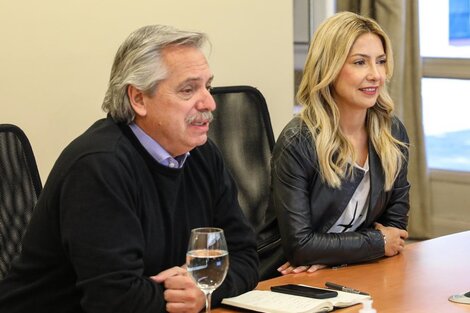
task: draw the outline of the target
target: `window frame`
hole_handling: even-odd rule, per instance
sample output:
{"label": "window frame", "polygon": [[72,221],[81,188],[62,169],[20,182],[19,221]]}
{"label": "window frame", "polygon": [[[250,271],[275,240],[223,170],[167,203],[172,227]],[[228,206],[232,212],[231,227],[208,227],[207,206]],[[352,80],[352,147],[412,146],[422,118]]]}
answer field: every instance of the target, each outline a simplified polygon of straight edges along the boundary
{"label": "window frame", "polygon": [[[422,78],[460,79],[466,80],[470,80],[470,58],[456,57],[429,57],[421,56],[422,64]],[[460,171],[438,168],[433,168],[428,166],[428,170],[432,179],[446,181],[456,183],[470,183],[470,172],[466,171]]]}
{"label": "window frame", "polygon": [[437,78],[460,79],[466,79],[470,80],[470,58],[446,58],[426,57],[422,57],[422,78]]}
{"label": "window frame", "polygon": [[[421,57],[422,63],[422,78],[437,78],[460,79],[470,80],[470,58],[447,58],[425,57]],[[439,168],[434,168],[427,166],[431,179],[455,183],[459,183],[470,184],[470,172],[450,170]]]}

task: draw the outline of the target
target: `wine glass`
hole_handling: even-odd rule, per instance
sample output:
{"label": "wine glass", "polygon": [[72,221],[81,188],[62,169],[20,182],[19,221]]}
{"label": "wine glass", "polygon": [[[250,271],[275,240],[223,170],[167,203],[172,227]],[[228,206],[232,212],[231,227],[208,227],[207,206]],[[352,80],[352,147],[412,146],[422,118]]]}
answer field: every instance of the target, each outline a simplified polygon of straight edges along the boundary
{"label": "wine glass", "polygon": [[223,230],[219,228],[207,227],[192,229],[191,232],[186,260],[187,271],[205,295],[206,299],[206,313],[211,313],[211,296],[213,291],[221,285],[225,278],[229,267],[228,251]]}

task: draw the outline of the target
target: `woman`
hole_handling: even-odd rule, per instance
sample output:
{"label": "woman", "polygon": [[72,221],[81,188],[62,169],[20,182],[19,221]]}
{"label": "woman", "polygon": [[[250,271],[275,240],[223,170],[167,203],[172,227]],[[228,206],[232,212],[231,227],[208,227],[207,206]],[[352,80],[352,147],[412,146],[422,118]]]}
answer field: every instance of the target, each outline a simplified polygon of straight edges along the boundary
{"label": "woman", "polygon": [[277,141],[272,157],[272,198],[279,224],[284,251],[288,261],[278,269],[283,274],[307,271],[313,272],[321,267],[368,261],[384,256],[394,256],[404,249],[404,241],[408,235],[406,230],[408,219],[410,186],[407,180],[408,138],[404,126],[393,114],[394,105],[386,89],[386,81],[391,78],[393,67],[393,55],[389,38],[375,21],[350,12],[342,12],[331,17],[320,25],[312,40],[297,98],[303,108],[299,116],[293,118],[284,129]]}

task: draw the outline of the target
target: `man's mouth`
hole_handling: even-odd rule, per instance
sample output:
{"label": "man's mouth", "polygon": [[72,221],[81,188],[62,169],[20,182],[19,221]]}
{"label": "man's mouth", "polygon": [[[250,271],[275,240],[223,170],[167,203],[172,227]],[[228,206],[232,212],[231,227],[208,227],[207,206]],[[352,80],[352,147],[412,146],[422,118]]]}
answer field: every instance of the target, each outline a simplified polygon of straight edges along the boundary
{"label": "man's mouth", "polygon": [[203,126],[209,123],[209,121],[194,121],[190,124],[192,125],[197,126]]}

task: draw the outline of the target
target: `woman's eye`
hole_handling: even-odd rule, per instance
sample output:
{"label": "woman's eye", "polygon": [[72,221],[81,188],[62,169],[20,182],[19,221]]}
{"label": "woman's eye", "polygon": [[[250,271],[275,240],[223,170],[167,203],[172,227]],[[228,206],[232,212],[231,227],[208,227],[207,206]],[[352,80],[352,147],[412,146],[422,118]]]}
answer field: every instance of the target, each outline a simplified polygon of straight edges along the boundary
{"label": "woman's eye", "polygon": [[355,61],[354,64],[359,65],[364,65],[365,63],[365,61],[363,60],[357,60],[359,61]]}

